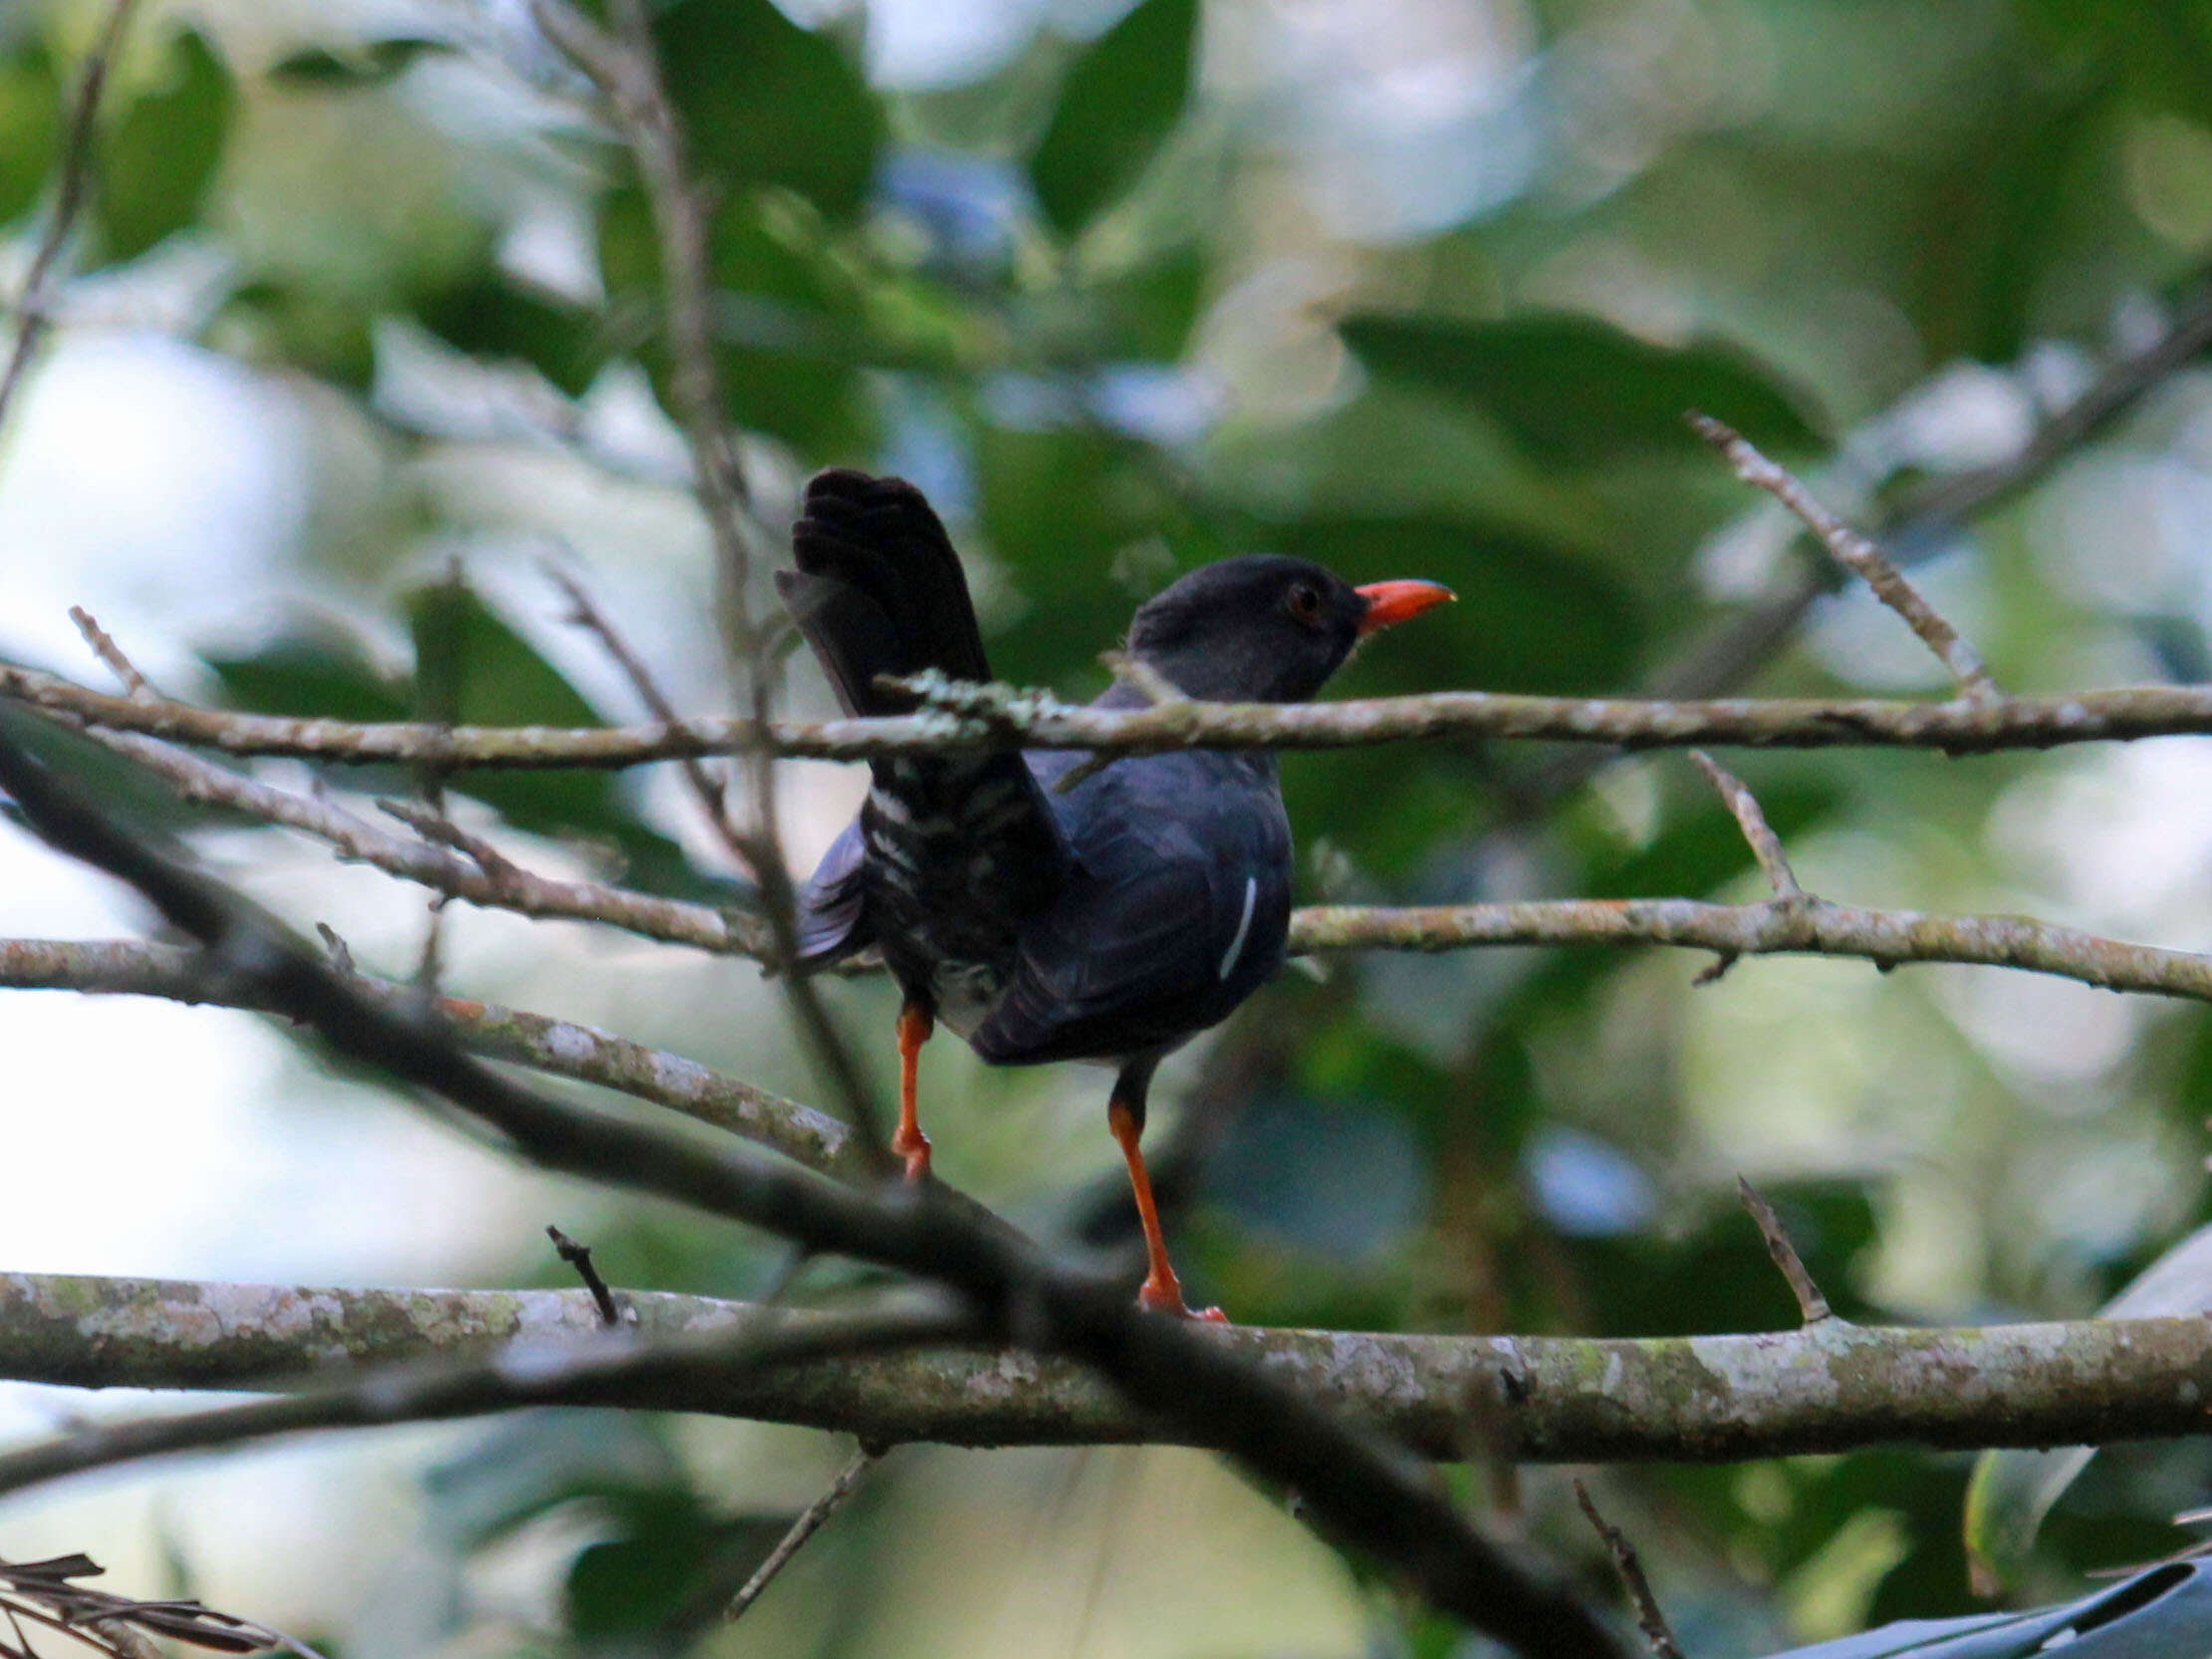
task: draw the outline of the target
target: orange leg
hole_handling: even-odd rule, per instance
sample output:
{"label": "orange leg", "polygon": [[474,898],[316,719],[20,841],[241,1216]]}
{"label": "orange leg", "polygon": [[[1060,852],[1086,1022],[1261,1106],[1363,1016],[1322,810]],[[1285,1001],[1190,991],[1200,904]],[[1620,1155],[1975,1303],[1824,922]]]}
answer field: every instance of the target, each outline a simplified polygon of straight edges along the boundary
{"label": "orange leg", "polygon": [[896,1025],[900,1060],[900,1120],[891,1142],[892,1150],[904,1157],[906,1181],[915,1183],[929,1176],[931,1165],[931,1143],[919,1126],[917,1105],[918,1062],[921,1049],[933,1032],[934,1020],[928,1005],[913,999],[903,1005]]}
{"label": "orange leg", "polygon": [[1109,1128],[1122,1149],[1146,1245],[1148,1272],[1138,1296],[1140,1305],[1150,1310],[1226,1323],[1226,1315],[1217,1307],[1193,1310],[1185,1304],[1179,1282],[1170,1263],[1147,1170],[1139,1146],[1141,1123],[1136,1112],[1117,1095],[1108,1105]]}

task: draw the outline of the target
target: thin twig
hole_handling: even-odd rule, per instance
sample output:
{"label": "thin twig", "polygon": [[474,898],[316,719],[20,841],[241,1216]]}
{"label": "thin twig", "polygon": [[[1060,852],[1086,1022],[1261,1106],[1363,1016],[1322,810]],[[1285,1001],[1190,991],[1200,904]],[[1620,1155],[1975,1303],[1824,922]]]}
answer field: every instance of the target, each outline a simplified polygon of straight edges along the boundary
{"label": "thin twig", "polygon": [[[390,835],[329,801],[282,790],[158,740],[94,727],[86,735],[168,781],[185,800],[228,808],[265,823],[310,834],[330,844],[342,858],[359,861],[472,903],[542,918],[590,921],[620,927],[643,936],[720,953],[757,956],[766,948],[761,930],[743,915],[600,882],[563,879],[528,871],[445,820],[424,818],[448,837],[444,845]],[[466,857],[453,850],[453,835],[469,842]],[[421,810],[402,803],[401,816]]]}
{"label": "thin twig", "polygon": [[139,701],[160,701],[160,694],[88,610],[82,606],[72,605],[68,613],[88,645],[123,686],[127,695]]}
{"label": "thin twig", "polygon": [[[44,1626],[71,1635],[100,1651],[152,1659],[162,1653],[145,1638],[155,1635],[190,1644],[194,1649],[230,1653],[282,1650],[310,1659],[321,1659],[313,1648],[275,1628],[213,1609],[194,1599],[167,1598],[143,1600],[80,1583],[107,1570],[82,1552],[31,1562],[0,1562],[0,1606],[10,1618],[27,1617]],[[20,1627],[15,1628],[19,1653],[32,1653]]]}
{"label": "thin twig", "polygon": [[2197,358],[2212,343],[2212,281],[2200,273],[2192,294],[2156,340],[2110,363],[2064,408],[2043,422],[2024,446],[2001,462],[1932,481],[1904,501],[1895,520],[1897,542],[1919,540],[2014,496],[2135,404],[2148,391]]}
{"label": "thin twig", "polygon": [[1835,1318],[1831,1305],[1815,1282],[1772,1205],[1746,1178],[1739,1175],[1738,1199],[1756,1223],[1769,1254],[1787,1282],[1799,1307],[1803,1323],[1810,1326]]}
{"label": "thin twig", "polygon": [[1748,787],[1702,751],[1692,751],[1690,755],[1732,813],[1777,900],[1790,900],[1804,896],[1782,845]]}
{"label": "thin twig", "polygon": [[1733,429],[1712,417],[1693,412],[1688,418],[1690,425],[1728,461],[1739,478],[1771,495],[1797,516],[1839,561],[1862,578],[1880,600],[1898,614],[1953,675],[1969,699],[1988,700],[2002,695],[1979,655],[1870,540],[1822,506],[1796,477],[1766,456]]}
{"label": "thin twig", "polygon": [[792,1527],[729,1603],[724,1613],[725,1622],[734,1622],[742,1616],[828,1520],[855,1494],[863,1478],[880,1458],[874,1453],[863,1448],[794,1522]]}
{"label": "thin twig", "polygon": [[[561,589],[571,607],[569,621],[590,631],[623,673],[652,718],[666,725],[680,724],[680,717],[648,666],[592,597],[579,579],[550,558],[542,562],[548,578]],[[730,819],[724,788],[694,755],[680,758],[679,767],[708,825],[731,853],[749,870],[759,861],[762,848],[748,841]]]}
{"label": "thin twig", "polygon": [[84,201],[92,167],[95,124],[112,64],[121,42],[135,0],[113,0],[99,33],[83,64],[62,150],[59,186],[46,230],[35,250],[18,300],[15,339],[0,373],[0,431],[4,429],[10,406],[51,324],[48,282],[66,246]]}
{"label": "thin twig", "polygon": [[1107,651],[1100,658],[1116,679],[1126,684],[1143,696],[1147,705],[1152,706],[1189,701],[1188,695],[1151,664],[1127,651]]}
{"label": "thin twig", "polygon": [[612,1292],[594,1264],[591,1248],[572,1239],[557,1226],[548,1224],[546,1232],[560,1259],[574,1269],[592,1297],[604,1324],[610,1328],[621,1325],[622,1315]]}
{"label": "thin twig", "polygon": [[[449,729],[459,717],[463,677],[461,611],[471,597],[460,557],[448,556],[444,578],[430,592],[416,630],[418,644],[415,675],[415,714],[421,719]],[[443,966],[446,896],[438,893],[427,906],[414,983],[425,992],[434,993],[440,988]],[[445,785],[451,769],[431,762],[414,768],[417,795],[424,811],[441,821],[447,815]]]}
{"label": "thin twig", "polygon": [[480,869],[498,893],[527,889],[531,879],[527,873],[485,838],[472,833],[426,805],[390,798],[379,798],[375,803],[379,811],[414,830],[427,840],[465,854]]}
{"label": "thin twig", "polygon": [[1636,1613],[1638,1624],[1655,1659],[1685,1659],[1650,1586],[1635,1550],[1619,1530],[1605,1521],[1594,1503],[1584,1482],[1578,1478],[1571,1483],[1581,1509],[1608,1549],[1625,1590]]}

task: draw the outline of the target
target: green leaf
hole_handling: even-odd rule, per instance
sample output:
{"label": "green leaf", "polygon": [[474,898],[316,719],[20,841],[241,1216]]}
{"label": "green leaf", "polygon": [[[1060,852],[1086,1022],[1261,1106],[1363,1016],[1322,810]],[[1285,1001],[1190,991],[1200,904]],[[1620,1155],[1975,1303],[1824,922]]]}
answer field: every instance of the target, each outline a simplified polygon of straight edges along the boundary
{"label": "green leaf", "polygon": [[220,317],[228,350],[250,360],[280,363],[365,392],[373,377],[374,356],[370,312],[350,297],[320,285],[270,279],[247,283],[231,293]]}
{"label": "green leaf", "polygon": [[1197,0],[1144,0],[1078,57],[1067,78],[1056,111],[1032,158],[1029,171],[1045,219],[1064,235],[1075,232],[1131,189],[1181,116],[1189,89],[1198,16]]}
{"label": "green leaf", "polygon": [[1672,349],[1648,343],[1598,319],[1561,314],[1480,323],[1430,316],[1364,314],[1346,319],[1340,334],[1365,366],[1379,377],[1427,387],[1484,410],[1540,461],[1569,466],[1589,466],[1654,452],[1694,453],[1699,443],[1682,422],[1691,408],[1720,418],[1765,449],[1812,448],[1822,440],[1807,399],[1741,351],[1718,341]]}
{"label": "green leaf", "polygon": [[[712,225],[709,253],[724,302],[717,313],[718,362],[729,416],[745,427],[779,436],[810,456],[849,457],[867,449],[870,423],[857,368],[860,332],[852,295],[822,257],[795,236],[777,234],[791,215],[771,213],[768,191],[728,204]],[[656,315],[661,305],[659,249],[647,202],[635,187],[614,191],[600,206],[600,252],[604,281],[645,315]],[[656,337],[642,343],[644,358],[664,407],[674,408],[663,342]],[[785,195],[776,199],[783,207],[801,206]]]}
{"label": "green leaf", "polygon": [[865,199],[886,125],[881,106],[859,69],[835,41],[796,25],[769,0],[681,0],[656,17],[654,28],[666,85],[683,122],[691,163],[698,174],[731,194],[748,185],[775,184],[798,191],[835,219],[855,216]]}
{"label": "green leaf", "polygon": [[[453,720],[459,724],[589,726],[605,724],[598,713],[568,681],[475,593],[440,582],[407,594],[404,608],[416,649],[418,682],[435,682]],[[519,829],[546,834],[609,834],[614,829],[613,783],[607,776],[585,771],[472,772],[456,780],[456,786],[493,807]]]}
{"label": "green leaf", "polygon": [[2080,233],[2069,234],[2068,198],[2102,166],[2117,105],[2117,77],[2100,70],[2060,91],[2016,97],[1972,146],[1936,178],[1923,208],[1923,245],[1930,250],[1926,281],[1912,285],[1912,314],[1931,361],[1963,356],[1998,363],[2010,362],[2025,350],[2036,320],[2031,308],[2042,295],[2049,273],[2081,255]]}
{"label": "green leaf", "polygon": [[417,311],[420,322],[443,340],[471,356],[489,361],[508,359],[529,363],[566,394],[579,395],[589,386],[606,357],[595,313],[573,308],[513,282],[495,272],[485,271],[458,287],[426,301]]}
{"label": "green leaf", "polygon": [[979,529],[994,558],[1004,563],[1015,591],[1035,600],[1016,623],[988,640],[994,671],[1018,683],[1056,685],[1071,695],[1094,696],[1106,681],[1096,658],[1124,632],[1137,601],[1175,575],[1173,558],[1159,536],[1173,521],[1173,508],[1147,470],[1138,446],[1091,427],[1032,429],[987,423],[975,431]]}
{"label": "green leaf", "polygon": [[221,679],[230,707],[253,712],[368,722],[406,720],[414,713],[405,687],[379,671],[356,638],[331,627],[306,627],[285,633],[250,653],[235,655],[211,654],[202,657]]}
{"label": "green leaf", "polygon": [[[1985,1451],[1976,1461],[1965,1502],[1964,1536],[1978,1584],[1989,1594],[2017,1580],[2049,1512],[2096,1454],[2092,1446]],[[2101,1319],[2212,1313],[2212,1226],[2198,1228],[2169,1249],[2096,1312]]]}
{"label": "green leaf", "polygon": [[100,184],[94,214],[108,259],[130,260],[195,220],[224,147],[235,103],[235,88],[223,63],[198,31],[185,29],[171,38],[169,72],[160,84],[131,103],[108,128],[99,145]]}
{"label": "green leaf", "polygon": [[42,43],[33,38],[0,59],[0,225],[26,214],[39,200],[60,155],[64,93],[52,59]]}
{"label": "green leaf", "polygon": [[[414,702],[417,717],[448,718],[458,724],[597,726],[605,723],[599,713],[537,649],[466,588],[438,582],[413,592],[403,602],[417,656]],[[540,771],[466,771],[449,780],[449,786],[494,808],[511,825],[529,832],[596,844],[630,884],[674,896],[725,902],[738,895],[694,870],[675,843],[637,819],[617,777],[586,770]]]}
{"label": "green leaf", "polygon": [[429,1468],[422,1479],[430,1515],[440,1533],[470,1552],[491,1545],[540,1517],[582,1500],[601,1499],[628,1505],[655,1499],[681,1500],[688,1492],[683,1469],[658,1421],[633,1412],[599,1409],[527,1412],[493,1422]]}
{"label": "green leaf", "polygon": [[1202,253],[1193,248],[1170,253],[1099,286],[1094,292],[1112,340],[1112,356],[1169,361],[1180,358],[1198,318],[1206,292],[1209,267]]}
{"label": "green leaf", "polygon": [[288,56],[269,69],[270,79],[303,89],[342,90],[375,86],[394,80],[422,56],[452,51],[447,43],[430,38],[394,37],[351,45],[342,52],[317,47]]}

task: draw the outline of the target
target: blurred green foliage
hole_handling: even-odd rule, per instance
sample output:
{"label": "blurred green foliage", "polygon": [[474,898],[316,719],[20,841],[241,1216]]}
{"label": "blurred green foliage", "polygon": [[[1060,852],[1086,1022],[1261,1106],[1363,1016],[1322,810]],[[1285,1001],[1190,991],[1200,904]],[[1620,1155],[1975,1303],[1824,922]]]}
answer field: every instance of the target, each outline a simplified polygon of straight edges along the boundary
{"label": "blurred green foliage", "polygon": [[[1877,520],[1924,485],[2001,456],[2184,291],[2212,245],[2212,8],[2189,0],[1513,0],[1288,12],[1191,0],[1053,10],[1048,27],[954,85],[870,83],[852,16],[819,28],[764,0],[676,0],[651,21],[710,216],[718,366],[769,552],[807,471],[832,462],[908,472],[938,500],[971,564],[1000,673],[1088,696],[1134,603],[1195,562],[1264,548],[1455,587],[1465,602],[1363,653],[1342,690],[1630,691],[1799,566],[1763,511],[1681,427],[1696,406],[1812,470],[1834,506]],[[1730,1195],[1739,1168],[1768,1188],[1840,1310],[1866,1319],[2084,1312],[2204,1212],[2196,1153],[2212,1064],[2212,1023],[2196,1008],[2147,1010],[2102,1060],[2003,1037],[2073,1029],[2084,1005],[1983,1003],[1984,977],[1754,962],[1693,993],[1694,962],[1591,950],[1347,963],[1276,986],[1193,1067],[1162,1178],[1180,1181],[1193,1273],[1244,1320],[1655,1335],[1786,1324],[1791,1304]],[[172,329],[283,388],[319,462],[294,558],[307,601],[233,637],[187,640],[232,706],[309,715],[580,724],[635,715],[582,672],[553,595],[501,573],[558,537],[657,622],[641,643],[699,708],[727,693],[695,648],[715,590],[684,512],[662,342],[659,234],[631,161],[543,44],[364,12],[283,31],[149,14],[117,73],[79,264],[156,288],[198,249],[219,253],[219,292]],[[1284,759],[1310,896],[1384,902],[1551,895],[1752,897],[1757,876],[1732,823],[1680,757],[1634,757],[1562,795],[1543,754],[1442,744]],[[2011,687],[2045,689],[2169,672],[2203,657],[2205,374],[2193,364],[2070,468],[1974,523],[1900,541]],[[1756,1652],[1873,1620],[1964,1612],[1960,1460],[1886,1452],[1742,1470],[1624,1471],[1617,1499],[1695,1652]],[[429,1482],[446,1572],[554,1516],[591,1517],[533,1652],[640,1652],[687,1641],[701,1585],[741,1572],[781,1525],[703,1478],[662,1425],[533,1416],[494,1427]],[[1742,766],[1813,885],[1869,904],[2044,910],[2123,932],[2171,914],[2037,841],[2120,815],[2062,811],[2102,758],[1748,757]],[[507,825],[659,891],[742,897],[665,795],[594,773],[435,779]],[[960,1074],[934,1127],[945,1170],[1038,1227],[1063,1226],[1093,1172],[1035,1077]],[[0,216],[11,255],[42,228],[87,8],[58,1],[0,17]],[[2023,1594],[2164,1546],[2163,1513],[2204,1470],[2175,1451],[2113,1461],[2058,1512]],[[1938,685],[1886,618],[1842,600],[1723,678],[1774,693]],[[759,1286],[770,1258],[660,1214],[608,1222],[601,1261],[617,1282],[730,1292]],[[746,1074],[787,1063],[773,1031],[729,1017],[658,1037]],[[860,1595],[903,1544],[856,1510],[821,1572]],[[1535,1529],[1607,1581],[1557,1484],[1530,1477]],[[1448,1653],[1454,1640],[1374,1596],[1374,1652]],[[829,1653],[859,1640],[836,1606],[790,1628]],[[835,990],[860,1031],[886,1032],[879,987]],[[2113,857],[2138,884],[2196,843]],[[1096,1232],[1127,1232],[1112,1185]]]}
{"label": "blurred green foliage", "polygon": [[103,253],[116,260],[130,260],[198,220],[208,183],[221,157],[231,118],[234,94],[230,74],[208,39],[189,28],[169,37],[169,63],[161,80],[146,89],[103,130],[97,152],[101,182],[94,200]]}

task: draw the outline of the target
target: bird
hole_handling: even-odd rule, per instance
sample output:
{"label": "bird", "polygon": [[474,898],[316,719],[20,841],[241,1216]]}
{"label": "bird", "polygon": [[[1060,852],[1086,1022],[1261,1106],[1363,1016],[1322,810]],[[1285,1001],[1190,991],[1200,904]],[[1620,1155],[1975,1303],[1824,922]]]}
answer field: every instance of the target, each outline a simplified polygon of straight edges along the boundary
{"label": "bird", "polygon": [[[932,1145],[918,1124],[918,1055],[940,1022],[997,1066],[1086,1060],[1113,1066],[1107,1124],[1123,1155],[1147,1251],[1139,1304],[1168,1314],[1221,1319],[1219,1309],[1191,1310],[1170,1262],[1140,1145],[1150,1081],[1164,1056],[1227,1017],[1282,966],[1291,908],[1293,841],[1272,752],[1193,749],[1121,757],[1101,768],[1070,752],[1026,751],[874,757],[867,797],[798,894],[798,968],[810,972],[875,946],[899,988],[900,1116],[891,1144],[911,1182],[928,1178]],[[793,535],[794,567],[775,573],[780,594],[848,715],[910,713],[919,698],[883,681],[925,672],[980,684],[992,678],[959,556],[923,492],[903,480],[837,467],[811,479]],[[1292,703],[1312,698],[1365,637],[1455,596],[1439,583],[1398,580],[1353,587],[1320,564],[1260,553],[1196,567],[1136,608],[1124,653],[1184,698]],[[1119,677],[1092,707],[1145,707],[1149,694]]]}

